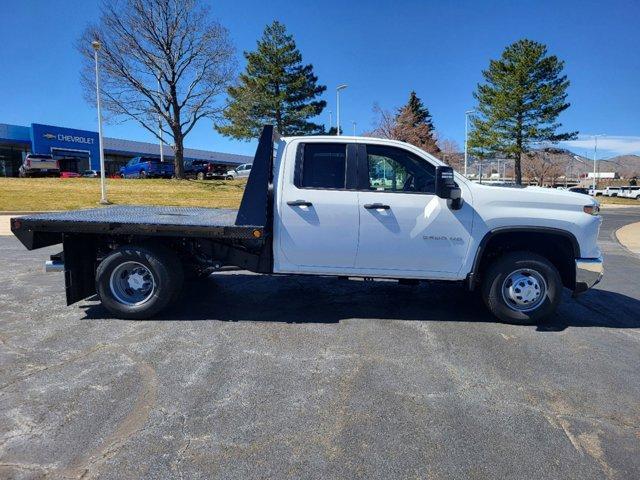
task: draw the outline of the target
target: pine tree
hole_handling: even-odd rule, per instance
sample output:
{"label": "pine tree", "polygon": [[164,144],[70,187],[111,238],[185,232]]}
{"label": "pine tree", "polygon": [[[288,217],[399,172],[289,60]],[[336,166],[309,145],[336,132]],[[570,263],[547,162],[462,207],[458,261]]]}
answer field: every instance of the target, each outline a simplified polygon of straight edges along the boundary
{"label": "pine tree", "polygon": [[303,65],[301,55],[292,36],[287,34],[285,26],[277,21],[266,27],[255,51],[244,53],[247,63],[246,71],[240,75],[239,84],[228,89],[230,101],[224,115],[227,123],[216,127],[218,131],[225,135],[240,139],[256,138],[264,124],[274,124],[282,135],[312,134],[324,132],[324,127],[308,120],[320,114],[326,105],[326,101],[317,99],[326,89],[324,85],[319,85],[311,64]]}
{"label": "pine tree", "polygon": [[432,117],[427,108],[422,101],[417,95],[415,91],[412,91],[407,105],[413,113],[417,123],[421,123],[425,124],[431,131],[435,130],[432,120]]}
{"label": "pine tree", "polygon": [[556,142],[577,137],[577,132],[557,133],[562,125],[558,120],[558,115],[569,107],[566,91],[570,83],[566,76],[561,74],[565,63],[553,55],[547,56],[547,46],[530,40],[522,39],[507,47],[503,52],[499,60],[491,60],[488,70],[483,71],[484,83],[478,85],[474,96],[479,103],[476,109],[477,115],[472,118],[473,129],[469,137],[469,143],[472,153],[482,157],[491,154],[500,153],[514,159],[516,183],[522,184],[522,170],[521,163],[523,156],[530,148],[532,144],[542,142]]}
{"label": "pine tree", "polygon": [[394,132],[396,139],[412,144],[432,154],[437,154],[441,151],[437,144],[437,140],[433,123],[432,118],[427,108],[416,94],[415,91],[411,91],[408,103],[400,108],[395,118],[395,124]]}

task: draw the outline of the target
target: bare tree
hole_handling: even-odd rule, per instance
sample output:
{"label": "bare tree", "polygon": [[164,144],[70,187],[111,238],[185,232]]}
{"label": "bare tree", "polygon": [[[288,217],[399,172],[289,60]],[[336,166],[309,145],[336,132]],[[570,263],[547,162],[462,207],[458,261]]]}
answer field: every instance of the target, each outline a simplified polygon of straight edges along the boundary
{"label": "bare tree", "polygon": [[209,9],[196,0],[103,0],[99,22],[86,28],[78,43],[78,49],[84,57],[81,78],[87,98],[94,99],[94,89],[92,40],[98,40],[101,44],[99,57],[101,74],[101,92],[105,109],[116,117],[133,119],[154,135],[160,139],[159,129],[172,140],[175,159],[175,173],[177,178],[183,178],[184,139],[202,118],[219,119],[224,105],[218,101],[233,79],[235,70],[235,51],[223,26],[210,18]]}
{"label": "bare tree", "polygon": [[438,145],[440,149],[440,156],[443,161],[459,172],[464,166],[464,156],[458,144],[455,140],[444,138],[438,138]]}
{"label": "bare tree", "polygon": [[524,167],[525,173],[531,183],[532,180],[537,182],[539,186],[544,186],[545,180],[551,180],[551,184],[560,176],[563,170],[562,165],[554,158],[550,157],[543,151],[537,151],[533,152],[527,152]]}

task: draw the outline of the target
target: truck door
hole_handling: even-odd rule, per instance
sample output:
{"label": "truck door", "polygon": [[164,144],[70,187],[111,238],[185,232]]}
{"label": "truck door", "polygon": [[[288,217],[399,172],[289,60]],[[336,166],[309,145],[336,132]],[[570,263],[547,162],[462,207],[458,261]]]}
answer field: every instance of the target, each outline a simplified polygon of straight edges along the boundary
{"label": "truck door", "polygon": [[445,200],[435,196],[435,164],[405,149],[384,145],[368,144],[358,146],[359,186],[360,231],[356,267],[362,274],[387,276],[410,277],[453,278],[458,274],[465,259],[469,244],[473,212],[469,204],[459,210],[451,210]]}
{"label": "truck door", "polygon": [[358,240],[359,216],[356,168],[357,157],[355,144],[309,140],[302,143],[288,145],[283,169],[274,221],[276,225],[274,243],[274,271],[306,273],[337,273],[350,271],[354,266]]}

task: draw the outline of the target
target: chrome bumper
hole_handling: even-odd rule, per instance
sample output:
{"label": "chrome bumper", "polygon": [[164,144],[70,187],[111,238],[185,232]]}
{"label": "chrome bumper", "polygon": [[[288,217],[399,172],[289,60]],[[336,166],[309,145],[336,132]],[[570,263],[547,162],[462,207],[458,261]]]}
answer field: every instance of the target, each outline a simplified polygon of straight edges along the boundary
{"label": "chrome bumper", "polygon": [[585,291],[597,284],[601,279],[603,275],[603,261],[602,256],[598,258],[586,259],[576,259],[576,282],[573,294],[576,295]]}

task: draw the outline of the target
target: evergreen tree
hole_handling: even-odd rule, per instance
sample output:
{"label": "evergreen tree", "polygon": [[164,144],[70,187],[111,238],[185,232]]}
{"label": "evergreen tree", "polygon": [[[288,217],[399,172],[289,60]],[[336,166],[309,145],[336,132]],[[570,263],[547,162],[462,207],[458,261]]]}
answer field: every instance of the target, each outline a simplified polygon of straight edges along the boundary
{"label": "evergreen tree", "polygon": [[469,137],[469,145],[473,154],[484,156],[489,152],[502,154],[514,159],[516,183],[521,184],[522,180],[521,160],[532,144],[542,142],[556,142],[577,137],[577,132],[557,133],[562,125],[558,120],[558,115],[569,107],[566,91],[570,83],[562,71],[565,63],[553,55],[547,56],[547,46],[527,39],[522,39],[507,47],[503,52],[499,60],[491,60],[487,71],[483,71],[484,83],[478,85],[474,96],[478,102],[477,115],[472,118],[473,129]]}
{"label": "evergreen tree", "polygon": [[303,65],[301,55],[292,36],[287,34],[285,26],[277,21],[266,27],[255,51],[244,53],[247,63],[246,71],[240,76],[239,84],[228,89],[230,101],[224,116],[227,123],[216,127],[222,134],[240,139],[256,138],[264,124],[273,124],[282,135],[312,134],[324,132],[324,127],[308,120],[320,114],[326,105],[326,101],[317,99],[326,89],[324,85],[319,85],[311,64]]}
{"label": "evergreen tree", "polygon": [[394,132],[396,139],[412,144],[432,154],[437,154],[441,151],[437,144],[437,140],[433,123],[432,118],[427,108],[416,94],[415,91],[411,91],[408,103],[402,107],[398,111],[395,118],[395,124]]}
{"label": "evergreen tree", "polygon": [[424,124],[432,131],[436,130],[435,129],[432,121],[432,117],[427,108],[422,101],[417,95],[415,91],[412,91],[407,105],[413,114],[415,118],[416,124]]}

